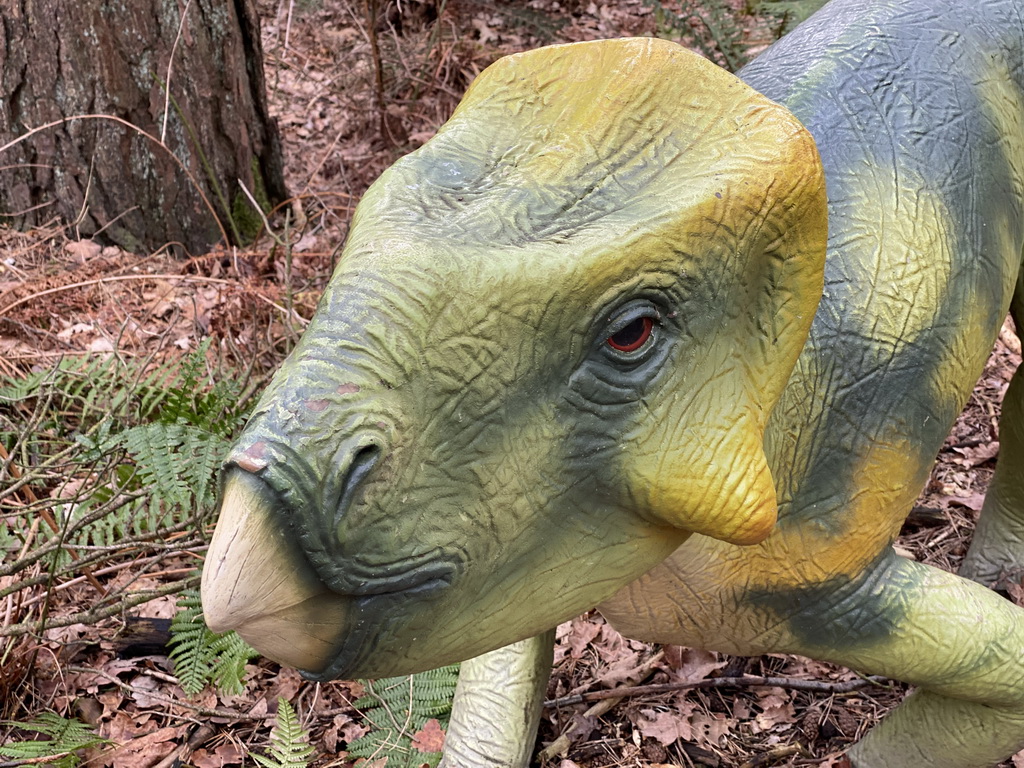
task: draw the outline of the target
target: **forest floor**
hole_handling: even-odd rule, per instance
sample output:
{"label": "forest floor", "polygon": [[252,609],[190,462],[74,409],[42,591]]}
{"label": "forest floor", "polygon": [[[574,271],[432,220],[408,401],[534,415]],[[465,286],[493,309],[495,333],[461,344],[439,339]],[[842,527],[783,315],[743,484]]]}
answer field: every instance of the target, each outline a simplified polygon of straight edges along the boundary
{"label": "forest floor", "polygon": [[[431,138],[475,75],[500,55],[548,43],[652,33],[675,38],[728,64],[755,53],[775,39],[777,22],[750,14],[745,3],[730,4],[728,35],[716,39],[672,2],[556,0],[505,3],[462,0],[403,0],[383,7],[375,31],[383,87],[378,87],[365,4],[348,0],[261,1],[269,99],[282,133],[294,217],[249,249],[221,249],[180,262],[162,254],[131,254],[80,239],[60,228],[24,234],[0,230],[0,376],[10,379],[31,374],[70,356],[113,354],[158,362],[180,356],[208,336],[228,341],[257,383],[281,360],[310,316],[343,241],[354,206],[370,182],[397,157]],[[843,750],[901,699],[906,687],[888,682],[841,693],[841,685],[860,678],[856,672],[784,654],[745,659],[679,647],[656,647],[622,638],[594,612],[560,626],[549,698],[625,685],[677,683],[680,689],[656,694],[626,690],[619,704],[602,713],[580,704],[547,707],[540,727],[542,745],[568,731],[568,746],[551,759],[561,768],[621,766],[753,766],[841,765]],[[345,745],[368,728],[350,704],[363,690],[357,682],[311,683],[265,659],[252,661],[243,695],[227,696],[208,690],[190,699],[177,686],[163,651],[137,650],[125,637],[125,615],[74,621],[38,635],[0,637],[0,718],[23,719],[44,708],[78,716],[119,746],[91,751],[87,764],[120,768],[171,768],[180,763],[206,768],[240,765],[252,744],[263,744],[279,696],[293,702],[310,734],[318,766],[350,764]],[[941,452],[935,470],[897,544],[902,555],[954,571],[963,557],[998,450],[998,404],[1020,359],[1020,344],[1008,321],[971,400]],[[45,580],[7,598],[0,615],[7,629],[44,597],[50,616],[79,616],[100,598],[84,577],[47,593]],[[177,553],[145,577],[153,582],[196,563],[202,548]],[[129,558],[101,576],[104,590],[139,581]],[[176,608],[167,595],[137,607],[132,615],[168,620]],[[769,686],[706,682],[745,675],[778,678]],[[1010,597],[1021,603],[1021,586],[1010,584]],[[1024,752],[1008,765],[1024,766]]]}

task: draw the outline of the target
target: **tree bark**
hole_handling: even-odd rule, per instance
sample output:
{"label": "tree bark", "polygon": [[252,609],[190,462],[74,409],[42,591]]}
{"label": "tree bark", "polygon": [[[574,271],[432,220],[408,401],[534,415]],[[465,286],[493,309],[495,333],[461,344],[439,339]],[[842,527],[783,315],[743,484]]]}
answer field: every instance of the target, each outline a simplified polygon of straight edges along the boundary
{"label": "tree bark", "polygon": [[[261,221],[240,186],[239,179],[263,207],[286,198],[277,128],[267,110],[256,0],[8,0],[0,21],[0,149],[22,136],[26,139],[0,150],[0,222],[26,229],[59,220],[75,228],[78,235],[109,241],[135,253],[175,242],[191,253],[200,253],[222,238],[221,226],[234,242],[251,237]],[[107,118],[84,118],[77,115],[103,115]],[[51,122],[57,125],[27,134]]]}

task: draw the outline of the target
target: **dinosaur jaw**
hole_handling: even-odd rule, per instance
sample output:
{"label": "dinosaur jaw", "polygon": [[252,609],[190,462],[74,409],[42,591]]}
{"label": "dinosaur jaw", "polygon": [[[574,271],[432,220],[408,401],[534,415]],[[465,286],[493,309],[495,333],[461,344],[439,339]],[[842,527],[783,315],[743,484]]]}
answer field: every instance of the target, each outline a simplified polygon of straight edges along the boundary
{"label": "dinosaur jaw", "polygon": [[207,625],[215,632],[234,630],[265,657],[314,674],[324,670],[335,656],[348,623],[351,599],[330,591],[321,581],[297,545],[277,521],[274,513],[275,501],[266,485],[248,473],[232,473],[225,485],[219,520],[202,574],[202,602]]}

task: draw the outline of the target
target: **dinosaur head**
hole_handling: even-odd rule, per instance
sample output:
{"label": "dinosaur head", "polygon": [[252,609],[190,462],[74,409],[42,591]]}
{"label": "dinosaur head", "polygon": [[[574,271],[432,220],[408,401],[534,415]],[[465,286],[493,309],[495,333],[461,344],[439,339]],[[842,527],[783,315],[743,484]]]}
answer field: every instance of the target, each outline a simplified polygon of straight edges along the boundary
{"label": "dinosaur head", "polygon": [[669,42],[639,39],[557,46],[505,58],[484,71],[438,136],[382,174],[359,205],[343,257],[304,337],[268,388],[227,463],[220,520],[203,574],[203,602],[213,628],[235,628],[261,652],[321,677],[395,675],[460,660],[532,635],[594,605],[665,558],[693,531],[744,545],[762,540],[775,522],[775,491],[762,449],[764,428],[805,340],[820,295],[826,231],[823,177],[812,139],[790,114],[717,67]]}

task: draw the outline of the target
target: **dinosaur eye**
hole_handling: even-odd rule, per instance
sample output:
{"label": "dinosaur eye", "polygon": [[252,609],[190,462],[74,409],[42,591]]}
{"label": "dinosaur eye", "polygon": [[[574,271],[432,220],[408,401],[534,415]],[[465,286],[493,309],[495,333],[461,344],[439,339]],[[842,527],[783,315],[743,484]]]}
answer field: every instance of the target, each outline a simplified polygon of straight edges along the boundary
{"label": "dinosaur eye", "polygon": [[654,324],[654,319],[646,315],[637,318],[607,338],[606,343],[613,349],[620,352],[631,353],[643,347],[651,337]]}

